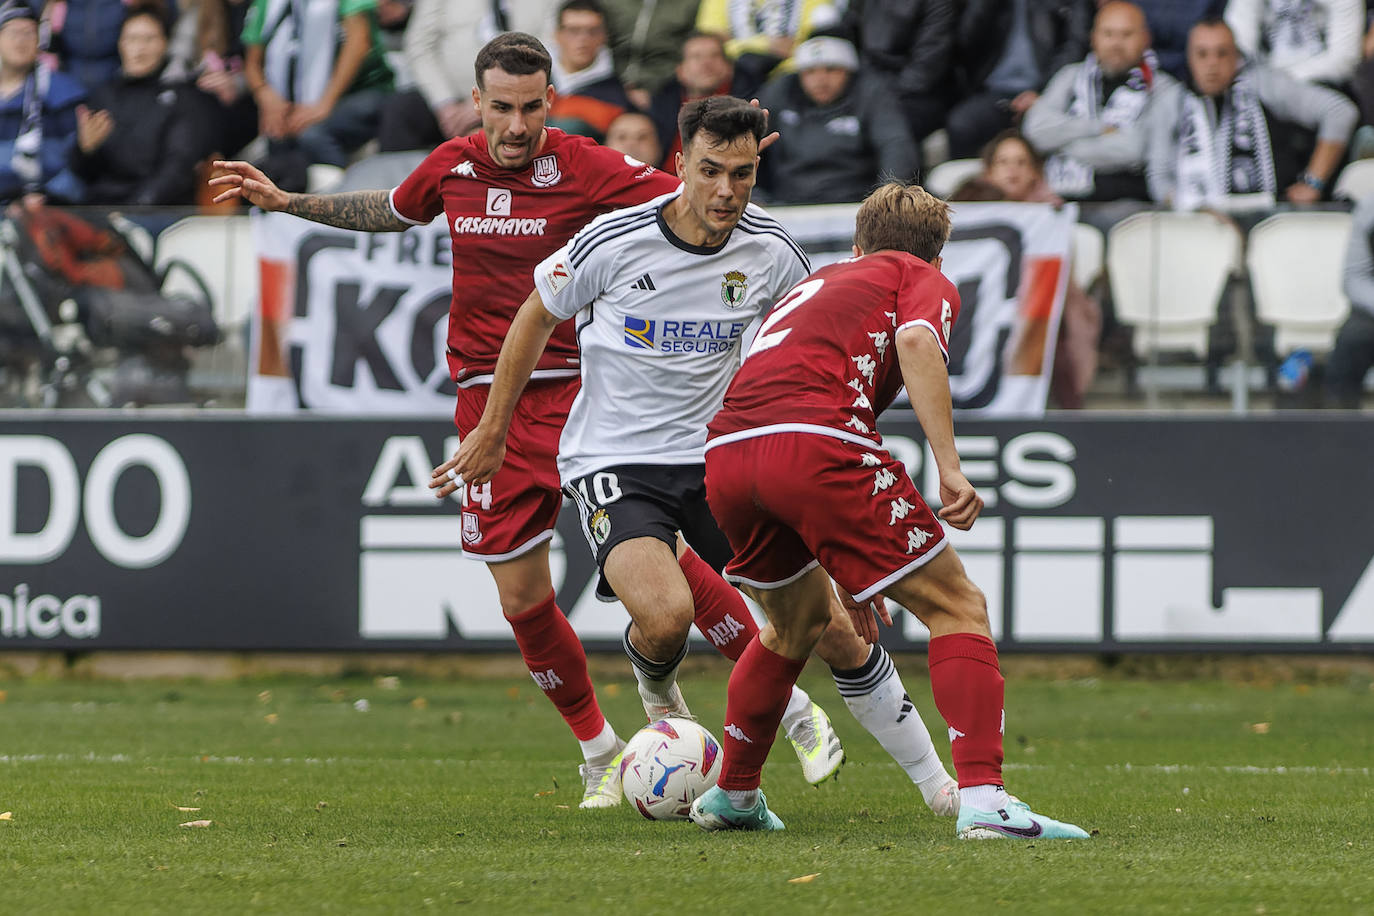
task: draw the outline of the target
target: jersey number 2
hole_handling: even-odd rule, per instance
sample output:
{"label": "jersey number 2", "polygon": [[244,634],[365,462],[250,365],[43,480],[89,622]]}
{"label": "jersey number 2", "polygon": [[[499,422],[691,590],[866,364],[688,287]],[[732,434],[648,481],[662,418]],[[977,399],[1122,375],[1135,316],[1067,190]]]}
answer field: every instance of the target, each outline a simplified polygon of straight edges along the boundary
{"label": "jersey number 2", "polygon": [[801,282],[783,298],[760,328],[745,359],[781,344],[790,333],[792,329],[772,330],[795,310],[819,292],[824,284],[823,278]]}

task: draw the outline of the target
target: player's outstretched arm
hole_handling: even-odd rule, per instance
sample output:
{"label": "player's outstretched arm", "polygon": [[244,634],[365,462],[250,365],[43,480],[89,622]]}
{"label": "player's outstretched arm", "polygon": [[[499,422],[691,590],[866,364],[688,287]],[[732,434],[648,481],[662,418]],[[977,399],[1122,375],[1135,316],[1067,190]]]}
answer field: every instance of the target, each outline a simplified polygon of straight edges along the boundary
{"label": "player's outstretched arm", "polygon": [[538,291],[534,289],[516,314],[501,350],[483,415],[471,433],[463,438],[457,452],[448,461],[434,469],[429,487],[436,490],[436,497],[443,499],[463,484],[480,484],[491,480],[504,461],[506,438],[516,403],[535,368],[555,328],[562,320],[547,310]]}
{"label": "player's outstretched arm", "polygon": [[216,203],[239,198],[264,210],[284,212],[326,225],[362,231],[403,231],[411,225],[399,219],[391,209],[388,190],[372,190],[326,194],[301,194],[282,191],[268,176],[250,163],[241,161],[218,161],[213,164],[226,173],[212,179],[207,183],[221,192],[213,199]]}
{"label": "player's outstretched arm", "polygon": [[983,500],[962,473],[952,428],[952,406],[948,376],[939,343],[929,330],[919,325],[900,330],[896,338],[897,351],[904,381],[915,412],[935,459],[940,477],[940,496],[943,506],[938,513],[940,518],[959,530],[969,530],[983,508]]}

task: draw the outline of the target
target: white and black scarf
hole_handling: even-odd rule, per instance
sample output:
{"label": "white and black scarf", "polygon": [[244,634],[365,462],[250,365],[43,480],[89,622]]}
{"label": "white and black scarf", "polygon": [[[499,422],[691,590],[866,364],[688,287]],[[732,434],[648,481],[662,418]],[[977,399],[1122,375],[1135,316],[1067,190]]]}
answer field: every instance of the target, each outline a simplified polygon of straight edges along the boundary
{"label": "white and black scarf", "polygon": [[1285,60],[1306,60],[1324,53],[1327,48],[1325,10],[1312,0],[1271,0],[1267,4],[1263,38],[1271,61],[1280,67]]}
{"label": "white and black scarf", "polygon": [[1193,91],[1185,94],[1179,129],[1175,208],[1183,210],[1197,209],[1202,206],[1222,204],[1229,194],[1266,194],[1273,198],[1277,189],[1270,135],[1253,76],[1243,68],[1228,90],[1218,98],[1200,96]]}
{"label": "white and black scarf", "polygon": [[333,72],[341,30],[338,14],[338,0],[264,0],[267,5],[262,41],[264,48],[264,74],[269,85],[289,101],[304,104],[314,103],[321,98]]}
{"label": "white and black scarf", "polygon": [[[1118,129],[1124,129],[1134,124],[1144,111],[1154,84],[1157,61],[1153,51],[1147,49],[1140,64],[1129,71],[1125,81],[1114,89],[1110,96],[1103,100],[1103,73],[1094,54],[1089,54],[1076,75],[1068,112],[1070,116],[1080,119],[1097,119]],[[1052,189],[1062,195],[1075,197],[1090,194],[1095,186],[1095,172],[1091,165],[1064,154],[1056,154],[1046,162],[1046,178]]]}
{"label": "white and black scarf", "polygon": [[25,81],[23,91],[21,127],[14,143],[10,162],[11,168],[26,192],[42,190],[42,165],[40,156],[43,139],[43,118],[44,100],[48,94],[51,81],[51,72],[41,60],[34,65]]}

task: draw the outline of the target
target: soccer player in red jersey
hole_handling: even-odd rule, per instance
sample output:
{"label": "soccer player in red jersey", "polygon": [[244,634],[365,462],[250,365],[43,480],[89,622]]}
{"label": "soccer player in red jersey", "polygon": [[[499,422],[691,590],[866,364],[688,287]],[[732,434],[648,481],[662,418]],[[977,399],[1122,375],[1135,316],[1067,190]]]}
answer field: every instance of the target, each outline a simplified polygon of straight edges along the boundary
{"label": "soccer player in red jersey", "polygon": [[[512,319],[528,293],[535,267],[597,215],[676,190],[680,180],[587,139],[544,126],[553,95],[549,53],[534,36],[506,32],[489,42],[476,57],[473,99],[482,120],[482,132],[440,144],[396,189],[326,194],[289,194],[246,161],[216,163],[229,173],[209,182],[222,190],[216,201],[238,197],[265,210],[281,211],[329,225],[363,231],[401,231],[443,215],[452,235],[453,284],[448,334],[448,360],[459,389],[454,423],[465,438],[483,414],[494,367]],[[485,561],[496,582],[502,608],[532,676],[557,707],[583,747],[586,793],[581,807],[607,807],[620,802],[618,775],[611,764],[622,743],[598,707],[580,642],[555,601],[547,551],[562,500],[555,458],[562,426],[579,386],[578,347],[571,323],[556,331],[517,407],[502,473],[481,487],[463,488],[463,550]],[[697,598],[697,624],[706,632],[729,622],[706,584]],[[690,581],[700,581],[697,556],[689,551],[681,560]],[[460,488],[459,481],[442,481],[441,498]]]}
{"label": "soccer player in red jersey", "polygon": [[878,636],[874,613],[890,626],[884,595],[910,610],[930,629],[929,660],[934,700],[948,725],[961,799],[956,831],[959,838],[1086,838],[1081,828],[1036,814],[1002,788],[1003,684],[982,593],[969,579],[941,527],[901,464],[882,447],[875,420],[905,385],[939,470],[940,518],[962,531],[972,527],[983,502],[961,471],[953,435],[947,366],[949,333],[959,309],[958,291],[940,272],[940,253],[950,234],[949,206],[918,187],[889,183],[870,194],[857,213],[854,258],[821,269],[793,288],[767,317],[709,430],[706,457],[707,500],[735,552],[726,574],[762,605],[769,622],[738,660],[730,678],[719,784],[692,804],[691,818],[705,829],[783,829],[759,791],[760,773],[790,689],[830,618],[829,576],[852,595],[854,626],[871,642]]}

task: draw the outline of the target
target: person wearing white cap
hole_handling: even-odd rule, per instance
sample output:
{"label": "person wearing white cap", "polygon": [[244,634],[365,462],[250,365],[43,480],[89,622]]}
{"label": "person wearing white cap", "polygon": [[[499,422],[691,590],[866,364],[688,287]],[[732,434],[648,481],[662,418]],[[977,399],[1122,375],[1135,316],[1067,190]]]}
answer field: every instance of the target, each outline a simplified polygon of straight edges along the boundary
{"label": "person wearing white cap", "polygon": [[763,158],[762,184],[770,200],[787,203],[857,202],[882,181],[890,179],[909,180],[917,170],[918,155],[906,123],[884,82],[861,72],[857,51],[849,41],[831,36],[817,36],[804,41],[793,54],[797,72],[773,79],[760,91],[760,103],[769,110],[782,136]]}

